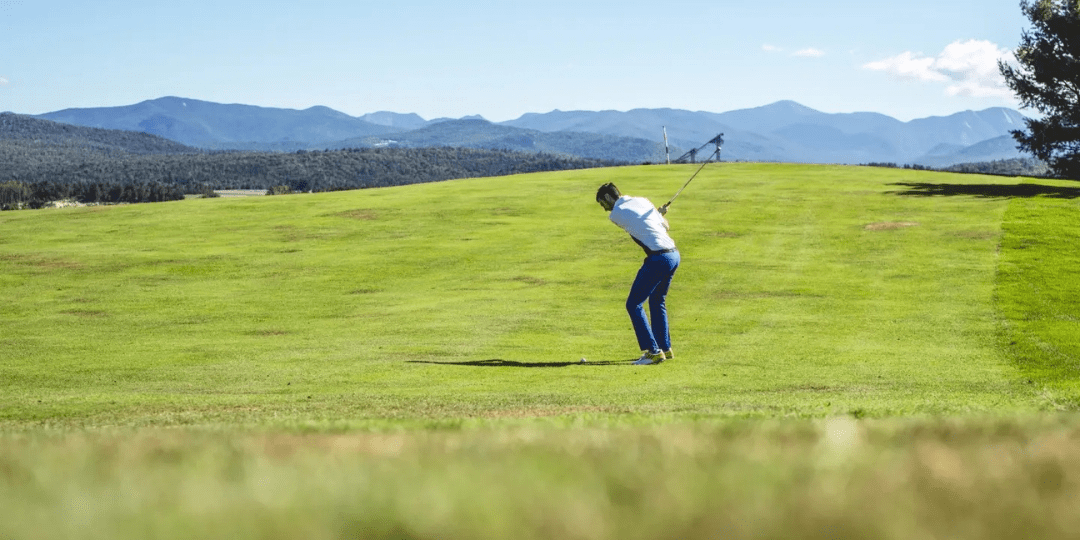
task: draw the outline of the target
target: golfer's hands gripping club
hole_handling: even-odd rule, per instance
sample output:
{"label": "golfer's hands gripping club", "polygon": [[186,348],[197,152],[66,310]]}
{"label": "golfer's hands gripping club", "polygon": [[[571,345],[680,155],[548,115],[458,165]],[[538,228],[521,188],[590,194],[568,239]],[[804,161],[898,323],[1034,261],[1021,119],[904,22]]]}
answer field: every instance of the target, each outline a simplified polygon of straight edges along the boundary
{"label": "golfer's hands gripping club", "polygon": [[668,205],[671,203],[667,203],[658,208],[659,213],[663,216],[667,214],[668,209]]}

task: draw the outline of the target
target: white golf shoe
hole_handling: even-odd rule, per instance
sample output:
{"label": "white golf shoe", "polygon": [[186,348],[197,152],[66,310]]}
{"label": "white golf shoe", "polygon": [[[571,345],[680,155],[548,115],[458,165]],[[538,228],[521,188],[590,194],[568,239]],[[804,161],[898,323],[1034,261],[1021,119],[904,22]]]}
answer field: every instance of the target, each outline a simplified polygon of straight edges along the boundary
{"label": "white golf shoe", "polygon": [[632,364],[637,365],[649,365],[661,363],[665,358],[664,352],[643,351],[642,356]]}

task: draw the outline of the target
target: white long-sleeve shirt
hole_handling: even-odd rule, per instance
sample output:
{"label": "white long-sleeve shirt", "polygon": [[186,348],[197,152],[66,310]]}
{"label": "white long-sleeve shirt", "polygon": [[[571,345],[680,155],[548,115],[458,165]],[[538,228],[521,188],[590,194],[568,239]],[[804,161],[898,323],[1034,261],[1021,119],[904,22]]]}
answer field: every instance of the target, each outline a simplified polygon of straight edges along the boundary
{"label": "white long-sleeve shirt", "polygon": [[617,200],[610,213],[609,219],[630,234],[633,239],[649,253],[675,249],[675,243],[668,233],[669,225],[667,221],[647,198],[624,195]]}

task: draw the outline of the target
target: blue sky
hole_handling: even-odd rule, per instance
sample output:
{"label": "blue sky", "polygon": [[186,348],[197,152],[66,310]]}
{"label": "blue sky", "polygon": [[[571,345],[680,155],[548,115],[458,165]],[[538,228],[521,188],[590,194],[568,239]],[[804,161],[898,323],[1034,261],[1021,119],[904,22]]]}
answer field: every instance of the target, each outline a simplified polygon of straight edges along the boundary
{"label": "blue sky", "polygon": [[427,119],[478,114],[492,121],[510,120],[532,111],[658,108],[719,112],[759,106],[788,98],[824,112],[876,111],[904,120],[997,106],[1018,107],[996,72],[996,58],[1010,56],[1027,25],[1016,0],[907,0],[903,2],[836,0],[701,1],[493,0],[280,1],[0,0],[0,110],[34,115],[68,108],[120,106],[165,96],[298,109],[322,105],[356,116],[375,111],[414,112]]}

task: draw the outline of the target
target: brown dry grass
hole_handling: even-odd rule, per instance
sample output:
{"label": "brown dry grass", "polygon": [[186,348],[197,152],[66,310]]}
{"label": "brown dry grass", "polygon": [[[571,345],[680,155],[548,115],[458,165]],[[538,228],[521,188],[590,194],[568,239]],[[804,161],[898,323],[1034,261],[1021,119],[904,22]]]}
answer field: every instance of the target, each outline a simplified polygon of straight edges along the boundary
{"label": "brown dry grass", "polygon": [[878,222],[874,223],[871,223],[864,226],[864,230],[874,231],[893,230],[910,227],[914,227],[920,224],[916,222]]}

